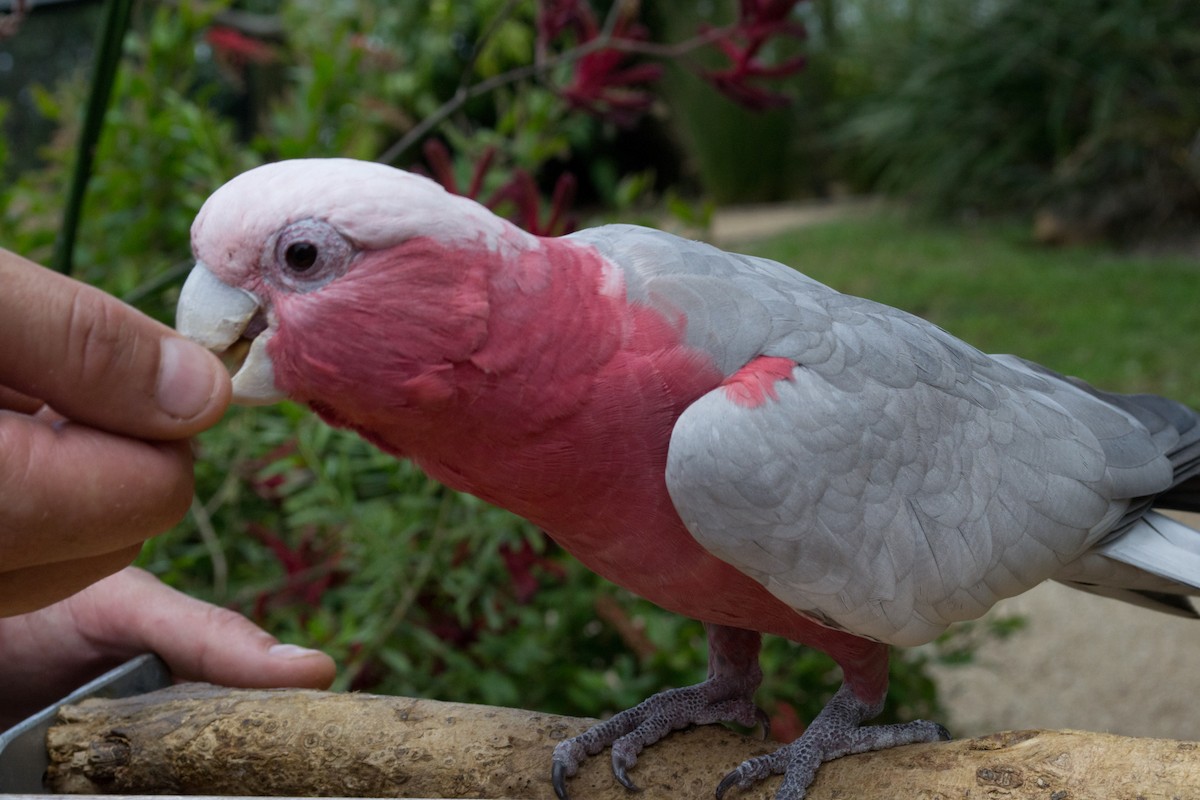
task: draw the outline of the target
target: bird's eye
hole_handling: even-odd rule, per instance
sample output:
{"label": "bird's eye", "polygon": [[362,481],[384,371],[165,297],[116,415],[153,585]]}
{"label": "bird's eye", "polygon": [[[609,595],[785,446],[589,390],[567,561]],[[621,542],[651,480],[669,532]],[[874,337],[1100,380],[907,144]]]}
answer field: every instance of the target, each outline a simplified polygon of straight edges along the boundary
{"label": "bird's eye", "polygon": [[287,247],[285,253],[285,262],[293,271],[301,273],[308,271],[316,264],[319,253],[317,246],[311,242],[305,241],[297,241]]}
{"label": "bird's eye", "polygon": [[316,290],[345,273],[353,261],[357,251],[353,244],[333,225],[326,220],[307,218],[289,224],[268,240],[262,256],[268,278],[278,284],[294,291],[306,292]]}

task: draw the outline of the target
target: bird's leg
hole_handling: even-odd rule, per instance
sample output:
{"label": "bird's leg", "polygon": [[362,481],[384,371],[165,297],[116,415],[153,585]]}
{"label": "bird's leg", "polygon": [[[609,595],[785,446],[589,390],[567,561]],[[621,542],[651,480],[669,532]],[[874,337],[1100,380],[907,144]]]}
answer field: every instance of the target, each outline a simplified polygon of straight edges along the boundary
{"label": "bird's leg", "polygon": [[575,775],[583,761],[611,745],[613,772],[618,781],[630,789],[637,789],[627,774],[643,748],[656,742],[672,731],[693,725],[717,722],[736,722],[749,727],[761,723],[765,730],[769,722],[765,713],[755,705],[752,698],[762,679],[758,661],[761,638],[760,633],[706,623],[709,651],[708,679],[696,685],[664,691],[557,745],[552,757],[552,780],[558,798],[567,798],[566,779]]}
{"label": "bird's leg", "polygon": [[951,737],[941,724],[923,720],[897,724],[860,727],[861,723],[874,717],[882,710],[886,689],[887,647],[864,640],[850,659],[840,660],[846,677],[844,683],[797,740],[771,753],[744,761],[722,780],[715,792],[718,800],[733,786],[744,789],[773,774],[784,774],[784,779],[775,796],[776,800],[802,800],[822,763],[846,755],[886,749],[900,745],[947,740]]}

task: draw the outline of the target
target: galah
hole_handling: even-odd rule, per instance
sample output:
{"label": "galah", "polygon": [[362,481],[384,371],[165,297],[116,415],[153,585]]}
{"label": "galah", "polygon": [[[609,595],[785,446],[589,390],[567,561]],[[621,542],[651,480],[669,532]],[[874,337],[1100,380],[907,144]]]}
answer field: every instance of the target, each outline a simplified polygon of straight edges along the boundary
{"label": "galah", "polygon": [[447,484],[528,518],[594,571],[671,611],[703,621],[709,641],[708,677],[694,686],[665,691],[556,746],[549,772],[560,797],[584,760],[610,746],[614,777],[632,789],[629,772],[644,747],[687,725],[725,721],[755,725],[761,634],[780,636],[828,652],[843,670],[843,685],[797,741],[732,768],[716,796],[782,772],[780,800],[800,800],[822,762],[847,754],[949,738],[943,727],[927,720],[869,727],[886,694],[889,645],[914,646],[1045,580],[1186,615],[1200,582],[1200,533],[1158,513],[1154,508],[1200,509],[1200,414],[1156,395],[1112,395],[1013,356],[984,354],[919,317],[829,288],[783,265],[632,225],[606,225],[558,238],[536,237],[420,176],[372,163],[337,159],[287,161],[259,167],[233,179],[207,199],[191,230],[196,262],[179,299],[178,329],[233,362],[235,399],[254,405],[292,398]]}

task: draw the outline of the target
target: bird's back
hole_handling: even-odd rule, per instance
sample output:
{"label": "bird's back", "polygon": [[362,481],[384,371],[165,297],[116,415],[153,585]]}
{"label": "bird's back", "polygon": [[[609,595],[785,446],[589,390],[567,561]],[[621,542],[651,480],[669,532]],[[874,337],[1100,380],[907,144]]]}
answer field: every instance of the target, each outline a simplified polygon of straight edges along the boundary
{"label": "bird's back", "polygon": [[[857,633],[905,645],[928,640],[952,621],[976,617],[997,601],[1053,577],[1079,585],[1104,582],[1147,592],[1180,590],[1178,569],[1169,581],[1117,563],[1121,550],[1112,545],[1131,533],[1156,499],[1196,479],[1200,432],[1195,412],[1166,399],[1106,394],[1015,357],[986,355],[924,320],[865,299],[844,295],[775,262],[730,253],[659,232],[630,226],[606,226],[569,237],[593,247],[622,269],[629,300],[651,306],[683,325],[687,344],[709,353],[728,380],[761,356],[791,362],[792,369],[755,408],[738,401],[728,387],[712,391],[684,412],[672,436],[667,483],[686,526],[706,549],[752,576],[792,607]],[[1200,533],[1183,543],[1200,551]]]}

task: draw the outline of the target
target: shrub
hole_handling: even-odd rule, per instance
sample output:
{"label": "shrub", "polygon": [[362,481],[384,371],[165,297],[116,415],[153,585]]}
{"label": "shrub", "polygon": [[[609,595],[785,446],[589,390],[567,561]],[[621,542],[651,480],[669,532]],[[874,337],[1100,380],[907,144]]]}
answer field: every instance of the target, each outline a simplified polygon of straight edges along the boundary
{"label": "shrub", "polygon": [[842,132],[857,152],[859,173],[880,188],[908,196],[941,213],[1026,211],[1043,206],[1067,217],[1091,235],[1125,236],[1200,217],[1200,92],[1200,5],[1184,0],[1018,0],[882,4],[868,1],[852,4],[865,15],[853,28],[843,59],[848,82],[863,91]]}

